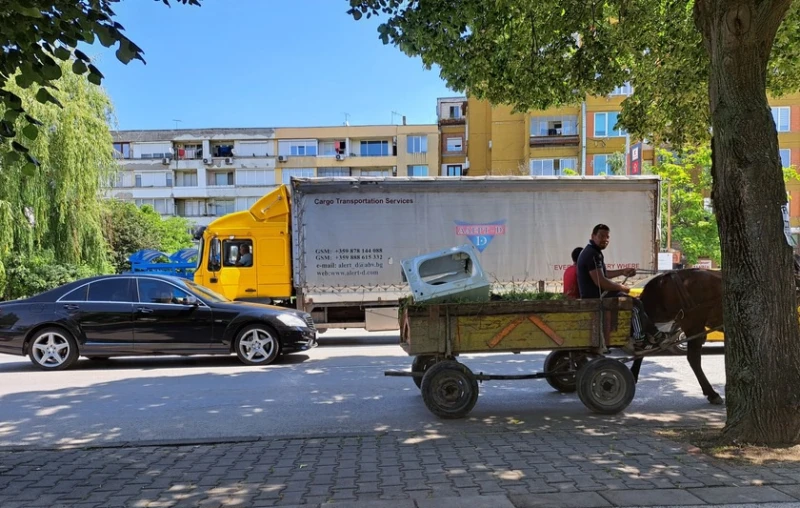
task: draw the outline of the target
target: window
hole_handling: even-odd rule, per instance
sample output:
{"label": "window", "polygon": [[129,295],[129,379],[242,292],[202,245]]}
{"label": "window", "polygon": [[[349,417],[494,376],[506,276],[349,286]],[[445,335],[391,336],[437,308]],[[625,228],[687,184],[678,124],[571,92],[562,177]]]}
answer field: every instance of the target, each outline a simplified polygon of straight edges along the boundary
{"label": "window", "polygon": [[131,159],[130,144],[128,143],[113,143],[114,154],[115,158],[120,159]]}
{"label": "window", "polygon": [[286,141],[279,141],[279,155],[288,156],[317,156],[317,140],[288,140]]}
{"label": "window", "polygon": [[234,239],[236,240],[227,240],[223,241],[223,266],[228,267],[242,267],[244,268],[253,266],[253,242],[250,240]]}
{"label": "window", "polygon": [[232,157],[233,155],[234,145],[231,143],[221,143],[212,146],[211,149],[213,157]]}
{"label": "window", "polygon": [[530,174],[533,176],[562,176],[564,170],[568,169],[575,171],[577,164],[577,160],[574,158],[565,158],[561,159],[532,159],[530,162]]}
{"label": "window", "polygon": [[163,187],[167,186],[167,179],[169,174],[171,178],[171,173],[161,172],[147,172],[145,173],[140,173],[135,175],[135,187]]}
{"label": "window", "polygon": [[446,139],[446,152],[459,152],[463,151],[463,141],[462,137],[451,137]]}
{"label": "window", "polygon": [[595,120],[594,135],[597,137],[615,137],[624,136],[627,134],[625,130],[617,127],[619,112],[604,112],[602,113],[595,113]]}
{"label": "window", "polygon": [[173,175],[170,171],[170,173],[166,173],[166,186],[169,187],[173,187]]}
{"label": "window", "polygon": [[454,105],[449,107],[449,119],[461,119],[462,115],[461,108],[461,106]]}
{"label": "window", "polygon": [[219,200],[209,203],[208,208],[208,214],[214,216],[223,216],[235,212],[235,201],[231,199],[232,200]]}
{"label": "window", "polygon": [[444,176],[456,176],[458,177],[463,176],[463,172],[462,165],[447,165],[445,168]]}
{"label": "window", "polygon": [[413,177],[423,177],[428,176],[428,165],[408,165],[408,176]]}
{"label": "window", "polygon": [[135,279],[129,278],[117,278],[113,279],[106,279],[94,282],[89,285],[87,301],[92,302],[128,302],[132,303],[137,301],[136,293],[136,289],[133,283]]}
{"label": "window", "polygon": [[177,215],[183,217],[193,217],[205,215],[206,213],[205,202],[198,200],[179,200],[175,204]]}
{"label": "window", "polygon": [[149,304],[187,304],[190,295],[185,291],[164,281],[154,279],[138,278],[138,288],[139,302]]}
{"label": "window", "polygon": [[235,155],[238,157],[264,157],[269,156],[269,153],[273,151],[273,143],[270,141],[242,141],[235,143]]}
{"label": "window", "polygon": [[198,187],[197,173],[191,172],[176,172],[175,177],[175,187]]}
{"label": "window", "polygon": [[236,184],[242,186],[266,186],[275,184],[275,177],[274,170],[236,170]]}
{"label": "window", "polygon": [[282,169],[282,183],[288,185],[291,183],[291,177],[300,178],[312,178],[315,176],[315,172],[314,168],[296,168],[292,169]]}
{"label": "window", "polygon": [[389,156],[389,141],[360,141],[360,156]]}
{"label": "window", "polygon": [[418,153],[427,153],[427,136],[408,136],[407,141],[407,153],[411,154]]}
{"label": "window", "polygon": [[783,168],[787,168],[791,166],[791,150],[789,149],[780,149],[779,152],[781,160],[781,163]]}
{"label": "window", "polygon": [[143,159],[154,159],[171,158],[172,154],[173,146],[171,142],[162,143],[161,141],[156,143],[138,143],[132,147],[133,149],[133,157]]}
{"label": "window", "polygon": [[319,155],[324,156],[334,156],[338,154],[344,154],[346,151],[346,141],[325,141],[319,143]]}
{"label": "window", "polygon": [[86,301],[88,292],[89,284],[74,290],[59,299],[59,301],[70,302],[82,302]]}
{"label": "window", "polygon": [[778,132],[790,132],[790,107],[772,107],[772,115]]}
{"label": "window", "polygon": [[610,96],[630,96],[632,93],[632,87],[630,83],[627,82],[622,85],[617,87],[611,92]]}
{"label": "window", "polygon": [[176,151],[178,159],[185,160],[190,160],[202,158],[202,144],[188,144],[181,147],[179,146]]}
{"label": "window", "polygon": [[172,200],[168,198],[138,198],[134,200],[136,207],[141,207],[147,205],[152,207],[157,212],[163,215],[172,214],[173,212]]}
{"label": "window", "polygon": [[210,186],[234,186],[234,172],[214,172],[208,174],[208,178],[207,183]]}
{"label": "window", "polygon": [[317,175],[320,177],[347,177],[351,176],[351,168],[343,168],[334,167],[330,168],[317,168]]}
{"label": "window", "polygon": [[370,177],[387,177],[391,176],[390,170],[386,169],[371,169],[373,170],[362,169],[360,173],[361,176]]}
{"label": "window", "polygon": [[238,211],[244,211],[250,208],[256,203],[259,198],[257,197],[245,197],[237,199],[237,207]]}
{"label": "window", "polygon": [[143,186],[142,181],[142,175],[135,175],[135,187],[137,187],[139,188]]}
{"label": "window", "polygon": [[594,175],[611,175],[612,173],[611,167],[609,161],[610,156],[606,154],[596,155],[593,158],[593,163]]}
{"label": "window", "polygon": [[562,115],[560,116],[551,116],[531,117],[531,131],[530,135],[533,137],[558,136],[577,135],[577,115]]}

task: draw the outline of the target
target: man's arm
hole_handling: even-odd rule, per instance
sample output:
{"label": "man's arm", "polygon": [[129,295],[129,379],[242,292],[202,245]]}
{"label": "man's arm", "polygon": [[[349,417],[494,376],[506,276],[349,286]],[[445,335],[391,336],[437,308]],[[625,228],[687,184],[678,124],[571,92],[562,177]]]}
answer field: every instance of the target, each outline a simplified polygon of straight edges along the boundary
{"label": "man's arm", "polygon": [[[631,289],[626,286],[614,282],[605,276],[603,274],[602,270],[598,268],[588,272],[593,282],[603,291],[618,291],[628,294]],[[619,275],[612,275],[617,272],[622,276],[622,271],[612,271],[608,273],[611,278]]]}
{"label": "man's arm", "polygon": [[629,272],[629,269],[623,269],[621,270],[607,270],[607,278],[610,279],[616,278],[624,275],[631,276],[630,274],[625,272]]}

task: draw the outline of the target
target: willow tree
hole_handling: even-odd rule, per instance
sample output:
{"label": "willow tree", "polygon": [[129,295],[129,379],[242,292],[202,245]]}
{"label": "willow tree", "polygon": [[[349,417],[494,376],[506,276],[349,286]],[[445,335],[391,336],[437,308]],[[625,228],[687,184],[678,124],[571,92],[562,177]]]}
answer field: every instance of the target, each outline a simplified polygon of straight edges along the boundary
{"label": "willow tree", "polygon": [[378,28],[380,38],[421,59],[429,68],[436,64],[450,88],[524,111],[580,102],[586,94],[604,95],[628,80],[635,92],[624,104],[620,122],[635,136],[680,147],[685,142],[701,142],[712,134],[712,199],[717,215],[723,265],[728,415],[724,436],[727,440],[769,444],[800,442],[800,340],[794,292],[792,250],[785,234],[782,207],[787,201],[778,148],[778,140],[767,97],[767,87],[775,94],[799,89],[800,63],[797,58],[800,14],[790,0],[349,0],[352,17],[375,16],[387,18]]}
{"label": "willow tree", "polygon": [[[10,255],[25,259],[48,252],[56,263],[76,265],[85,264],[99,270],[106,268],[107,251],[101,223],[101,181],[117,168],[112,147],[113,141],[107,120],[112,105],[104,91],[84,78],[66,71],[56,83],[59,90],[52,92],[62,106],[37,101],[34,93],[10,85],[12,92],[21,98],[24,108],[41,123],[38,129],[28,128],[20,118],[18,124],[21,134],[13,146],[0,145],[0,260]],[[39,161],[39,169],[32,170],[22,152]],[[0,106],[0,117],[5,112]]]}

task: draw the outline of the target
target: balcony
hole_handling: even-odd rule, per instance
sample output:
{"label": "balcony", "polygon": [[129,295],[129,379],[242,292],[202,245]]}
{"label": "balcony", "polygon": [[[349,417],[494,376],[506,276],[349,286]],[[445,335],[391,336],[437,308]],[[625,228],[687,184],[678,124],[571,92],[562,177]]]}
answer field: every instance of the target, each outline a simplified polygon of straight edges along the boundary
{"label": "balcony", "polygon": [[576,134],[565,135],[553,134],[555,135],[541,136],[530,136],[529,146],[533,147],[548,147],[571,146],[580,146],[580,137]]}
{"label": "balcony", "polygon": [[453,117],[440,117],[438,122],[440,126],[453,125],[462,125],[466,124],[466,116],[455,116]]}

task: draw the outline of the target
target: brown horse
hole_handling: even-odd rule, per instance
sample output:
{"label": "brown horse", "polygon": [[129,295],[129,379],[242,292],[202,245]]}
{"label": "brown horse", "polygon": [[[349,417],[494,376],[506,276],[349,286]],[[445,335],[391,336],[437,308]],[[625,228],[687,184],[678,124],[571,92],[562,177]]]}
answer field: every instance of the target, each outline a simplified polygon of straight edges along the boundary
{"label": "brown horse", "polygon": [[[702,348],[707,339],[706,330],[721,327],[723,323],[722,300],[722,279],[721,272],[692,268],[671,271],[660,274],[652,279],[645,285],[640,298],[648,318],[661,330],[667,332],[684,333],[687,338],[696,337],[687,342],[687,359],[708,401],[714,405],[724,404],[724,400],[714,389],[703,372],[701,362]],[[638,381],[639,370],[643,359],[639,356],[630,368]]]}

